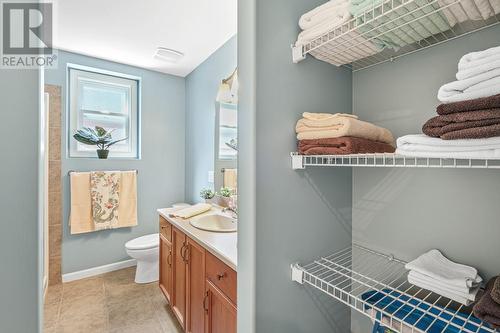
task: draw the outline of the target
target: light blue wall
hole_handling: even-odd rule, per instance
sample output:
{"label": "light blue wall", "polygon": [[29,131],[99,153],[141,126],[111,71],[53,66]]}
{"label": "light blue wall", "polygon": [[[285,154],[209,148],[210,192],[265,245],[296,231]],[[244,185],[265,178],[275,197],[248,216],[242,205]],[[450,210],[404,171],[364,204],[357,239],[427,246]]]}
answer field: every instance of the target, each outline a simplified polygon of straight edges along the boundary
{"label": "light blue wall", "polygon": [[[59,70],[46,70],[46,83],[63,86],[63,110],[66,111],[66,64],[71,63],[99,68],[142,77],[142,112],[141,116],[142,144],[142,160],[100,160],[88,158],[76,158],[70,159],[65,156],[66,148],[66,135],[62,139],[63,225],[62,268],[63,274],[128,259],[124,247],[125,242],[133,238],[158,231],[158,220],[156,209],[169,206],[173,203],[184,200],[185,154],[185,83],[183,78],[168,75],[76,54],[59,51]],[[67,175],[69,170],[111,170],[115,169],[128,170],[138,169],[138,227],[97,232],[80,235],[70,235],[68,224],[69,208],[69,179]],[[64,130],[66,127],[66,112],[63,112],[62,123]]]}
{"label": "light blue wall", "polygon": [[[353,173],[353,240],[387,253],[392,253],[401,258],[409,260],[432,248],[438,248],[453,260],[477,267],[484,278],[500,273],[500,262],[497,257],[500,252],[500,225],[499,221],[500,211],[500,174],[497,170],[403,169],[354,168]],[[421,125],[436,114],[435,109],[439,102],[436,97],[438,89],[442,84],[454,80],[458,61],[462,55],[472,51],[476,51],[499,45],[500,26],[497,26],[399,59],[392,63],[384,64],[353,74],[353,112],[368,121],[373,121],[389,128],[397,136],[413,133],[421,133]],[[354,315],[352,325],[352,332],[367,333],[371,325],[370,320]]]}
{"label": "light blue wall", "polygon": [[0,331],[14,333],[38,332],[39,324],[40,286],[39,257],[40,253],[38,219],[38,148],[39,94],[38,71],[34,70],[0,70],[0,132],[4,138],[0,146],[2,157],[0,165],[0,206],[2,231],[0,233],[0,257],[2,264],[0,276]]}
{"label": "light blue wall", "polygon": [[[254,5],[246,4],[239,9],[239,20],[246,23],[239,33],[239,62],[242,83],[241,90],[245,92],[240,103],[240,113],[247,122],[239,121],[240,133],[251,136],[244,139],[241,153],[240,168],[243,161],[255,165],[255,192],[251,193],[254,185],[245,181],[239,183],[244,196],[240,199],[242,212],[239,223],[245,227],[239,230],[239,244],[244,243],[239,249],[250,254],[240,254],[239,271],[239,281],[256,279],[255,302],[255,331],[259,333],[332,332],[348,332],[350,327],[349,309],[290,280],[290,264],[297,262],[306,262],[319,255],[326,254],[347,246],[351,240],[351,170],[341,169],[334,173],[326,169],[312,169],[305,171],[295,171],[291,169],[290,152],[296,150],[295,124],[303,111],[318,112],[351,112],[351,71],[311,59],[299,64],[292,64],[290,44],[296,39],[298,32],[297,22],[301,14],[323,2],[322,0],[253,0]],[[239,295],[239,302],[243,302],[245,313],[239,313],[239,318],[252,317],[252,295],[250,291]],[[243,168],[239,178],[253,177],[252,165]],[[240,327],[240,333],[251,332],[252,326]],[[255,199],[256,217],[251,212],[253,199]],[[251,271],[253,263],[252,251],[255,251],[255,271]],[[255,225],[255,239],[250,225]],[[243,283],[253,289],[252,282]],[[247,113],[253,112],[255,118]]]}
{"label": "light blue wall", "polygon": [[200,200],[199,193],[202,188],[209,186],[208,179],[208,171],[214,171],[214,142],[215,120],[215,101],[220,81],[229,76],[237,65],[237,36],[234,36],[229,40],[186,77],[186,202],[196,202]]}

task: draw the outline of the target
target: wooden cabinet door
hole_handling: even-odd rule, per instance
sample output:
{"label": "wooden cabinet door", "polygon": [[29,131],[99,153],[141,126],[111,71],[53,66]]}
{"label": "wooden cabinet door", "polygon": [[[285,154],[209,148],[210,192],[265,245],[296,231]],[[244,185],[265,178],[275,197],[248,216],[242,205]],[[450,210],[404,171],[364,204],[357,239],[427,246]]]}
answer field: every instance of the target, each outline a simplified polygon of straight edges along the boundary
{"label": "wooden cabinet door", "polygon": [[185,252],[187,248],[186,235],[174,227],[172,229],[172,261],[173,265],[172,274],[173,278],[172,299],[171,303],[172,309],[178,320],[182,328],[185,329],[186,307],[186,263]]}
{"label": "wooden cabinet door", "polygon": [[187,280],[187,297],[186,332],[191,333],[204,333],[205,327],[205,315],[203,302],[205,297],[205,249],[199,245],[188,237],[187,240],[188,247],[187,254],[188,259]]}
{"label": "wooden cabinet door", "polygon": [[206,294],[207,298],[206,312],[206,333],[236,333],[237,329],[237,310],[235,305],[213,284],[207,280],[206,283],[207,292]]}
{"label": "wooden cabinet door", "polygon": [[164,235],[160,234],[160,260],[159,262],[160,266],[159,273],[160,271],[159,281],[159,285],[161,290],[167,299],[169,303],[171,303],[172,293],[172,286],[173,288],[172,279],[173,279],[172,272],[172,244]]}

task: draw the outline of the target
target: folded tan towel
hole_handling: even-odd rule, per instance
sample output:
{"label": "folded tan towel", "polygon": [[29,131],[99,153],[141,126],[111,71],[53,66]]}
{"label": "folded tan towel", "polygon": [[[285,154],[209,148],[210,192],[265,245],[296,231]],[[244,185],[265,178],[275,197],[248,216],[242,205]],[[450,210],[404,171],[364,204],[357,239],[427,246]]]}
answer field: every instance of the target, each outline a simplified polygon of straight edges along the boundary
{"label": "folded tan towel", "polygon": [[357,119],[350,116],[334,115],[331,117],[326,117],[320,120],[315,120],[308,118],[302,118],[296,123],[297,140],[319,139],[345,137],[346,136],[355,137],[386,143],[394,146],[394,138],[391,132],[384,128]]}
{"label": "folded tan towel", "polygon": [[302,115],[304,119],[313,120],[326,120],[331,119],[337,117],[348,117],[356,119],[358,119],[358,116],[352,114],[342,113],[337,113],[333,114],[329,113],[316,113],[304,112]]}
{"label": "folded tan towel", "polygon": [[[71,194],[70,205],[70,217],[69,222],[71,234],[78,234],[92,232],[96,230],[92,215],[92,205],[90,185],[90,172],[72,172],[70,175],[70,190]],[[120,190],[120,204],[118,210],[119,219],[116,228],[137,226],[137,175],[136,171],[121,171]]]}
{"label": "folded tan towel", "polygon": [[192,206],[176,211],[171,213],[170,216],[175,217],[177,217],[185,219],[204,213],[210,210],[213,207],[209,204],[205,203],[199,203]]}

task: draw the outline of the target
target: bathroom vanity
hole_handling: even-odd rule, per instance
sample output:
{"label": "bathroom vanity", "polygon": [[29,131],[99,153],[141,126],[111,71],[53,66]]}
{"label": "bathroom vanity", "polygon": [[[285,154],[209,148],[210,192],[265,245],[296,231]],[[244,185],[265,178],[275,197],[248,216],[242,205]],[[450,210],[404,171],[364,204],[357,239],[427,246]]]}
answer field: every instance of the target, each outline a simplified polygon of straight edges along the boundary
{"label": "bathroom vanity", "polygon": [[169,209],[159,209],[160,247],[160,273],[159,286],[171,306],[172,310],[185,332],[194,333],[236,333],[237,301],[236,291],[237,281],[237,233],[220,233],[201,230],[192,226],[188,220],[169,217]]}

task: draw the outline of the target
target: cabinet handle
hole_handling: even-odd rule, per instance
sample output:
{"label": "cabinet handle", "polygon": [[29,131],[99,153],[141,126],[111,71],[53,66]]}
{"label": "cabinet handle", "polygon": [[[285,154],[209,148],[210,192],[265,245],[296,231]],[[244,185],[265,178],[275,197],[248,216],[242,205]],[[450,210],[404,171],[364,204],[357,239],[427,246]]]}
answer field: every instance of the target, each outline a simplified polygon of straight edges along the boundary
{"label": "cabinet handle", "polygon": [[183,260],[184,260],[184,252],[183,252],[185,248],[185,244],[184,242],[180,250],[180,254]]}
{"label": "cabinet handle", "polygon": [[172,256],[172,251],[169,251],[169,253],[167,257],[167,263],[171,268],[172,264],[171,260]]}
{"label": "cabinet handle", "polygon": [[188,249],[187,244],[185,243],[183,243],[183,246],[181,248],[181,253],[180,253],[182,258],[185,263],[187,263],[186,254],[186,253]]}
{"label": "cabinet handle", "polygon": [[187,244],[185,249],[183,258],[185,263],[188,263],[189,259],[189,247]]}
{"label": "cabinet handle", "polygon": [[207,304],[206,305],[209,295],[209,294],[207,291],[206,294],[203,300],[203,308],[207,314],[208,313],[208,309],[209,311]]}
{"label": "cabinet handle", "polygon": [[225,272],[221,274],[217,274],[217,278],[219,281],[227,276],[226,272]]}

